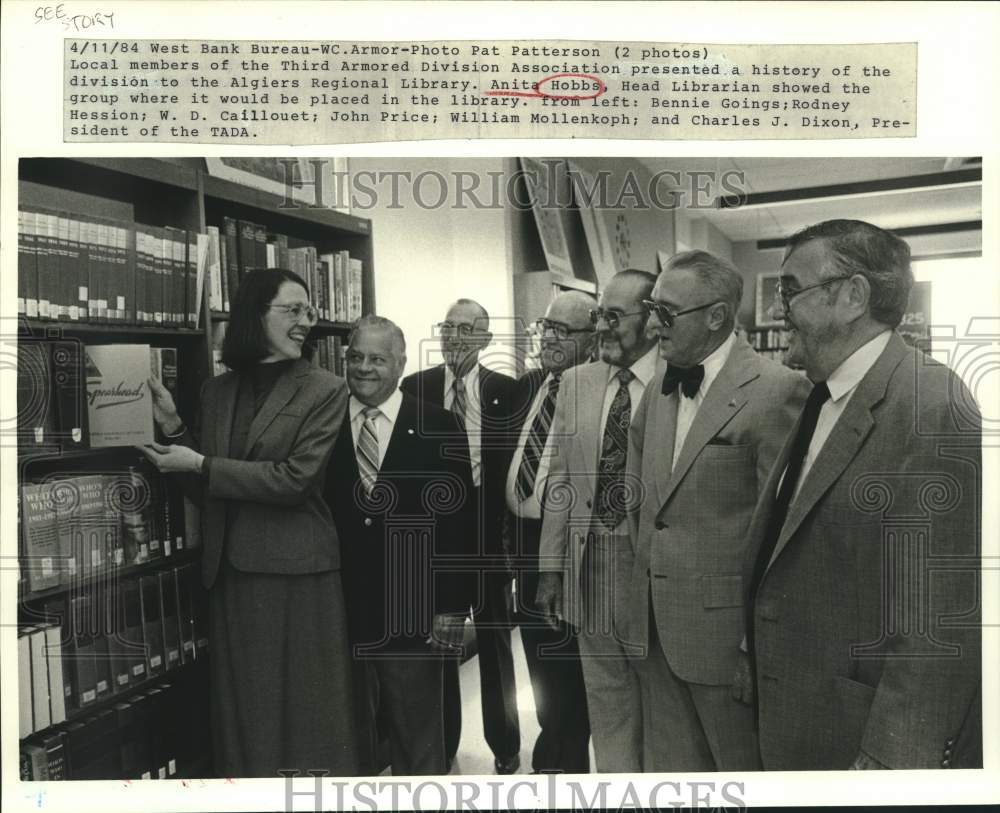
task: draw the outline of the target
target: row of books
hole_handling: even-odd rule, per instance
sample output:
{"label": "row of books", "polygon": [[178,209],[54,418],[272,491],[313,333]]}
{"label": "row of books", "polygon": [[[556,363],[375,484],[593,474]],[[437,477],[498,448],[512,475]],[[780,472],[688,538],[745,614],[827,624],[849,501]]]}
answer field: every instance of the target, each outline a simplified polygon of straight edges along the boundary
{"label": "row of books", "polygon": [[[338,335],[322,335],[311,338],[304,349],[304,354],[308,356],[312,366],[325,369],[343,377],[346,352],[347,348],[344,338]],[[220,322],[213,326],[213,375],[220,375],[228,371],[222,360],[222,353],[221,349],[228,323]]]}
{"label": "row of books", "polygon": [[314,246],[289,247],[289,236],[268,231],[265,226],[248,221],[225,217],[221,227],[208,226],[207,268],[210,308],[214,311],[229,312],[232,298],[243,276],[253,268],[282,267],[297,273],[308,285],[311,298],[323,318],[331,321],[350,322],[362,316],[362,292],[363,262],[345,250],[320,254]]}
{"label": "row of books", "polygon": [[24,781],[43,781],[106,779],[168,779],[191,774],[204,755],[202,750],[209,737],[207,694],[189,681],[158,682],[122,701],[79,720],[22,741],[20,747],[20,779]]}
{"label": "row of books", "polygon": [[190,230],[78,215],[38,207],[18,209],[18,281],[17,304],[19,315],[41,319],[197,328],[199,319],[208,238]]}
{"label": "row of books", "polygon": [[23,483],[19,489],[20,558],[23,589],[33,593],[65,585],[74,586],[93,578],[166,557],[201,544],[193,507],[187,505],[178,483],[168,475],[163,475],[146,461],[137,459],[121,471],[97,470],[70,476],[61,473],[43,481]]}
{"label": "row of books", "polygon": [[766,329],[759,329],[749,332],[747,336],[748,340],[753,348],[758,351],[782,351],[787,349],[788,341],[788,331],[780,328],[770,328]]}
{"label": "row of books", "polygon": [[178,400],[178,353],[176,348],[136,344],[86,345],[72,338],[51,339],[22,339],[18,345],[17,391],[19,448],[24,452],[34,447],[56,446],[62,449],[100,448],[149,443],[155,436],[151,398],[146,379],[155,378]]}
{"label": "row of books", "polygon": [[207,656],[207,608],[195,565],[190,564],[130,578],[112,586],[97,584],[72,595],[45,601],[40,624],[20,628],[18,638],[19,700],[19,736],[23,738],[75,718],[97,702],[130,691],[149,680]]}

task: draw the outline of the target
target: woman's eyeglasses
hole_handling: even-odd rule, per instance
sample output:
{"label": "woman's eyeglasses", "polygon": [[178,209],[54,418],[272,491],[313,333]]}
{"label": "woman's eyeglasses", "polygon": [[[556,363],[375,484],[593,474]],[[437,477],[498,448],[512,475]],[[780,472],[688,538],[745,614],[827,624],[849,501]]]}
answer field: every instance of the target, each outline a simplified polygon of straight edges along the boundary
{"label": "woman's eyeglasses", "polygon": [[280,310],[292,317],[295,321],[299,321],[304,315],[307,321],[311,324],[317,323],[319,319],[319,311],[314,306],[302,303],[297,303],[293,304],[271,304],[268,308]]}

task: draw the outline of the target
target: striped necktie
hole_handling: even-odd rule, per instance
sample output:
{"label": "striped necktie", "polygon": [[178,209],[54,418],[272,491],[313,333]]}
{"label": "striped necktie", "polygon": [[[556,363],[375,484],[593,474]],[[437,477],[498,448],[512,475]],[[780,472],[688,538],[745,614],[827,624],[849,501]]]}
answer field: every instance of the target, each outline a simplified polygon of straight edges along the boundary
{"label": "striped necktie", "polygon": [[379,465],[379,445],[376,420],[381,411],[376,407],[366,407],[362,412],[364,420],[358,436],[356,452],[360,478],[366,494],[370,496],[378,475]]}
{"label": "striped necktie", "polygon": [[627,495],[624,479],[628,446],[628,439],[631,416],[631,403],[629,384],[635,376],[630,370],[623,368],[618,371],[619,388],[611,404],[605,425],[598,471],[598,478],[595,499],[595,513],[606,528],[610,530],[618,526],[626,514]]}
{"label": "striped necktie", "polygon": [[463,429],[465,428],[466,424],[467,396],[464,378],[456,377],[453,382],[453,397],[450,411],[456,414]]}
{"label": "striped necktie", "polygon": [[516,495],[519,502],[523,501],[534,492],[536,478],[542,453],[545,447],[551,426],[559,383],[559,376],[554,376],[549,383],[547,392],[532,423],[525,445],[515,484]]}

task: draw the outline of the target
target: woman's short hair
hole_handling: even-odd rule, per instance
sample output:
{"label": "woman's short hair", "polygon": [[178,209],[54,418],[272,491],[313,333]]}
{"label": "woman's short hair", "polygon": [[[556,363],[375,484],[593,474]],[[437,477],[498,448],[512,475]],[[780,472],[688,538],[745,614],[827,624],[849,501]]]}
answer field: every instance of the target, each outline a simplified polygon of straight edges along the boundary
{"label": "woman's short hair", "polygon": [[262,319],[282,284],[287,281],[299,285],[308,293],[308,287],[302,278],[290,270],[280,268],[252,269],[245,274],[238,287],[232,302],[230,317],[222,347],[222,362],[231,369],[240,372],[248,370],[270,354]]}

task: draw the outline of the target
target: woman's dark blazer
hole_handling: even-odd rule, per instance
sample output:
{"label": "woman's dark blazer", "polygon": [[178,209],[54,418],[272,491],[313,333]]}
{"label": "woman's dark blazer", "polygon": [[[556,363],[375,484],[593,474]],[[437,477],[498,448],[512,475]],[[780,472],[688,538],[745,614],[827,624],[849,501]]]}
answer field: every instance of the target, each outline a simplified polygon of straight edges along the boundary
{"label": "woman's dark blazer", "polygon": [[331,514],[323,495],[326,468],[346,411],[348,392],[345,380],[300,359],[281,374],[250,426],[244,460],[228,457],[240,377],[231,371],[206,381],[202,389],[198,451],[211,458],[208,477],[201,480],[202,530],[203,534],[202,581],[209,588],[217,577],[225,539],[227,559],[238,571],[290,575],[314,573],[340,569],[339,542]]}

